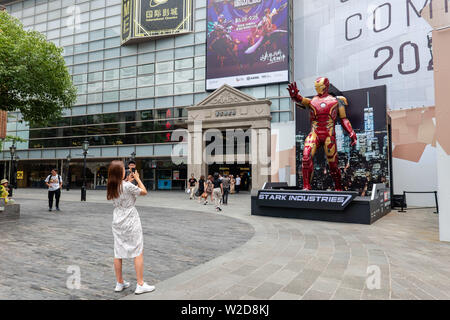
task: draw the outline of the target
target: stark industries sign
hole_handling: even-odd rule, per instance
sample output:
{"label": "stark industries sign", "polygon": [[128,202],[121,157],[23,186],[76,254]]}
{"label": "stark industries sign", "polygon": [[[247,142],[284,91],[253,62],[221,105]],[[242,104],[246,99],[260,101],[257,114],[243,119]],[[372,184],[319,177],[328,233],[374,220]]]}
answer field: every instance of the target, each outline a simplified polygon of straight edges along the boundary
{"label": "stark industries sign", "polygon": [[330,210],[341,211],[345,209],[357,195],[357,192],[349,192],[303,191],[265,190],[260,190],[258,193],[258,201],[260,206],[282,207],[309,209]]}

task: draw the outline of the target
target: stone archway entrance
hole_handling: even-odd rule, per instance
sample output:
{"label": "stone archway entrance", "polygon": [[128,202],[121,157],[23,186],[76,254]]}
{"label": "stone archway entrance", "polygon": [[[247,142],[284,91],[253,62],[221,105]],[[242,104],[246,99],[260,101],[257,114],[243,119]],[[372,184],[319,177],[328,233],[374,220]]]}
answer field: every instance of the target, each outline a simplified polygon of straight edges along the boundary
{"label": "stone archway entrance", "polygon": [[[248,163],[251,167],[251,190],[260,190],[265,182],[270,181],[271,133],[271,117],[270,110],[271,102],[267,100],[258,100],[228,85],[224,85],[212,93],[208,97],[198,104],[187,108],[188,112],[188,176],[192,173],[197,177],[208,174],[208,164],[223,164]],[[245,141],[249,141],[247,148]],[[233,147],[229,146],[232,140]],[[226,152],[217,151],[221,149]],[[244,140],[244,146],[241,145]]]}

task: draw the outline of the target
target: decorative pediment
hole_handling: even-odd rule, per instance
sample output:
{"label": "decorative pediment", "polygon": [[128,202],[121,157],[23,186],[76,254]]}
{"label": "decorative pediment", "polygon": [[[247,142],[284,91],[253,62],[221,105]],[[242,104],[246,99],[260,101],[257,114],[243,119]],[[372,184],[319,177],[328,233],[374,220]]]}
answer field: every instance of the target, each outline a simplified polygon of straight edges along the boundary
{"label": "decorative pediment", "polygon": [[258,100],[226,84],[221,87],[212,93],[206,98],[196,106],[204,106],[225,105],[246,102],[257,102]]}

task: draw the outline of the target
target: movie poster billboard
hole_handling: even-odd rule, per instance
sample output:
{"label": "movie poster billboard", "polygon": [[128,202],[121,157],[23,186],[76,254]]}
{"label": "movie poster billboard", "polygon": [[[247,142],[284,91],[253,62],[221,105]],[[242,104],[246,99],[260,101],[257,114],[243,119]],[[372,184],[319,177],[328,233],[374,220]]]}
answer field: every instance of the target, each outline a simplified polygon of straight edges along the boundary
{"label": "movie poster billboard", "polygon": [[[357,191],[362,196],[369,196],[374,183],[390,183],[389,161],[389,152],[390,144],[388,136],[386,108],[386,86],[378,86],[335,93],[346,97],[349,104],[346,110],[347,116],[350,121],[358,139],[356,146],[351,147],[349,137],[338,120],[336,127],[336,135],[339,163],[342,175],[342,185],[346,191]],[[298,178],[297,185],[303,186],[302,169],[302,155],[304,147],[304,142],[311,130],[310,116],[308,111],[297,108],[296,119],[296,146],[297,172]],[[312,181],[312,187],[316,190],[334,190],[334,183],[329,172],[326,157],[323,148],[318,148],[314,158],[314,171]]]}
{"label": "movie poster billboard", "polygon": [[180,34],[192,31],[192,0],[122,0],[122,43],[131,42],[145,38],[152,38]]}
{"label": "movie poster billboard", "polygon": [[208,0],[207,23],[207,67],[206,90],[214,90],[225,84],[235,87],[239,87],[272,83],[285,82],[289,80],[289,0]]}

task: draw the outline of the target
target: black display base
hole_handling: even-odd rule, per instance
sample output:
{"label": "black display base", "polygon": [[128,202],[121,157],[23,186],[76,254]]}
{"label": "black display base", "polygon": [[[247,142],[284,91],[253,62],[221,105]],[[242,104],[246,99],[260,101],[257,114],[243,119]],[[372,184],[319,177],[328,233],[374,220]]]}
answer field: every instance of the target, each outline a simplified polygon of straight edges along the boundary
{"label": "black display base", "polygon": [[[373,197],[354,197],[343,209],[337,210],[336,205],[328,204],[329,208],[313,208],[322,205],[322,198],[336,198],[341,196],[346,193],[339,192],[321,191],[306,191],[296,190],[291,187],[277,187],[260,190],[257,196],[251,196],[251,215],[301,219],[335,222],[362,224],[370,225],[391,211],[390,204],[390,197],[385,188],[374,191],[377,195]],[[303,201],[311,196],[317,197],[319,195],[321,201]]]}

